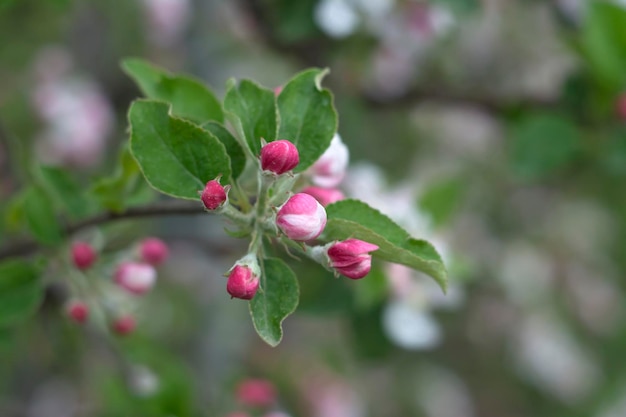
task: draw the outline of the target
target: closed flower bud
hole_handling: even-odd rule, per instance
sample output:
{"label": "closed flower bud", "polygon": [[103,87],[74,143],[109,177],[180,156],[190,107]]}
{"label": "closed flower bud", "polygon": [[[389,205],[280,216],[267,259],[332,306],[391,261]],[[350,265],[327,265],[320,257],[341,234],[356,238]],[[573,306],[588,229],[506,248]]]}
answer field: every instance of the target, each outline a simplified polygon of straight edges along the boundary
{"label": "closed flower bud", "polygon": [[88,319],[89,313],[89,308],[87,304],[83,302],[78,300],[74,300],[69,302],[66,307],[66,314],[75,322],[80,324],[84,323]]}
{"label": "closed flower bud", "polygon": [[349,158],[349,152],[347,147],[342,141],[338,133],[334,135],[329,147],[313,165],[308,172],[311,177],[314,184],[321,187],[330,188],[335,187],[343,180],[348,166]]}
{"label": "closed flower bud", "polygon": [[95,261],[97,257],[96,253],[92,246],[87,243],[83,242],[77,242],[72,245],[71,251],[72,255],[72,260],[77,269],[85,270],[91,267]]}
{"label": "closed flower bud", "polygon": [[227,292],[234,298],[238,298],[246,300],[252,299],[255,295],[259,287],[260,279],[260,268],[254,255],[249,254],[237,262],[233,268],[229,272],[227,284]]}
{"label": "closed flower bud", "polygon": [[372,256],[368,253],[378,249],[378,246],[361,240],[351,238],[346,240],[329,244],[327,252],[329,260],[329,265],[339,273],[351,279],[359,279],[364,277],[370,272]]}
{"label": "closed flower bud", "polygon": [[299,164],[299,155],[296,146],[291,142],[287,140],[278,140],[266,144],[262,147],[260,155],[261,166],[264,171],[269,171],[275,174],[280,175],[293,169]]}
{"label": "closed flower bud", "polygon": [[330,204],[345,199],[343,192],[337,189],[333,188],[325,188],[313,186],[309,186],[301,191],[312,196],[321,204],[325,207]]}
{"label": "closed flower bud", "polygon": [[272,405],[276,399],[276,393],[273,384],[269,381],[261,379],[248,379],[241,382],[236,389],[236,397],[239,402],[250,407],[267,407]]}
{"label": "closed flower bud", "polygon": [[131,333],[135,330],[136,326],[136,322],[133,316],[129,315],[124,315],[115,319],[115,320],[112,324],[112,329],[116,334],[121,335],[127,335]]}
{"label": "closed flower bud", "polygon": [[292,196],[279,210],[276,217],[276,224],[288,238],[298,241],[306,241],[314,239],[321,234],[326,224],[327,218],[325,208],[314,198],[310,194],[299,193]]}
{"label": "closed flower bud", "polygon": [[152,237],[143,240],[140,245],[140,255],[142,260],[152,265],[158,265],[165,261],[169,254],[169,250],[166,244],[161,240],[157,238]]}
{"label": "closed flower bud", "polygon": [[117,267],[114,278],[116,283],[130,293],[137,295],[143,294],[152,288],[156,280],[156,272],[153,266],[145,263],[129,262],[124,262]]}
{"label": "closed flower bud", "polygon": [[227,200],[227,192],[230,186],[224,187],[219,183],[219,178],[215,179],[208,182],[207,183],[201,195],[201,199],[204,205],[207,210],[215,210],[221,207]]}

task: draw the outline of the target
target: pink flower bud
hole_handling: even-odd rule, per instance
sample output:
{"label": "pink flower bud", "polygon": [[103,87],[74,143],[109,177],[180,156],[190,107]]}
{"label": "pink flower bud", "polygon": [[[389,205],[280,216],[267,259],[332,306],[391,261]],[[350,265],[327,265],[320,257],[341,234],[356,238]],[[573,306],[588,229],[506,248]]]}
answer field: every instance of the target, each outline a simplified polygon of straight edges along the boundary
{"label": "pink flower bud", "polygon": [[327,218],[325,210],[321,204],[314,198],[308,194],[303,193],[299,193],[292,196],[279,210],[276,217],[276,223],[278,226],[288,238],[298,241],[306,241],[314,239],[321,234],[326,224]]}
{"label": "pink flower bud", "polygon": [[152,288],[156,279],[156,272],[153,266],[145,263],[129,262],[124,262],[117,267],[114,278],[116,283],[130,293],[137,295],[143,294]]}
{"label": "pink flower bud", "polygon": [[338,133],[334,135],[329,147],[308,171],[312,178],[313,183],[321,187],[330,188],[335,187],[343,180],[348,166],[349,158],[349,153],[348,149],[341,139]]}
{"label": "pink flower bud", "polygon": [[215,210],[222,206],[227,200],[227,194],[228,188],[221,185],[219,179],[212,180],[207,183],[201,195],[201,199],[203,203],[207,210]]}
{"label": "pink flower bud", "polygon": [[151,237],[143,240],[140,245],[140,254],[142,259],[146,262],[153,265],[158,265],[165,261],[169,254],[169,250],[166,244],[161,240],[157,238]]}
{"label": "pink flower bud", "polygon": [[330,204],[345,199],[343,192],[337,189],[333,188],[325,188],[313,186],[309,186],[301,191],[312,196],[321,204],[325,207]]}
{"label": "pink flower bud", "polygon": [[85,270],[92,266],[96,259],[97,255],[92,246],[87,243],[83,242],[77,242],[73,244],[71,249],[73,262],[76,267],[81,270]]}
{"label": "pink flower bud", "polygon": [[236,389],[236,397],[238,401],[247,406],[252,407],[267,407],[272,405],[276,399],[276,393],[273,384],[269,381],[261,379],[249,379],[241,382]]}
{"label": "pink flower bud", "polygon": [[274,91],[274,95],[277,97],[282,91],[283,90],[283,86],[278,86],[276,87],[275,87],[273,91]]}
{"label": "pink flower bud", "polygon": [[291,142],[287,140],[278,140],[266,144],[262,147],[260,155],[261,166],[264,171],[269,171],[274,173],[280,175],[293,169],[299,164],[299,155],[296,146]]}
{"label": "pink flower bud", "polygon": [[136,324],[134,317],[130,315],[124,315],[117,318],[112,324],[112,329],[116,334],[121,335],[127,335],[135,330]]}
{"label": "pink flower bud", "polygon": [[254,255],[249,254],[238,261],[235,265],[229,272],[227,284],[227,292],[233,297],[248,300],[252,299],[255,295],[258,289],[260,281],[260,268]]}
{"label": "pink flower bud", "polygon": [[378,246],[361,240],[351,238],[340,242],[331,243],[327,251],[330,266],[343,275],[352,279],[359,279],[364,277],[370,272],[372,256],[368,253],[378,249]]}
{"label": "pink flower bud", "polygon": [[82,324],[88,319],[89,313],[89,308],[87,304],[81,301],[75,300],[68,303],[66,307],[66,313],[73,321],[77,323]]}

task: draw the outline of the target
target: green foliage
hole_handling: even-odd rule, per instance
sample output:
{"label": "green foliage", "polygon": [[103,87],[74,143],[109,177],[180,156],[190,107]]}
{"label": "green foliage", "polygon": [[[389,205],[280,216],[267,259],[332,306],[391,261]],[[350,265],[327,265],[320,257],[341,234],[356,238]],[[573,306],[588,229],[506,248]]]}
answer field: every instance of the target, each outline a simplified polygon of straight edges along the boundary
{"label": "green foliage", "polygon": [[15,325],[31,316],[38,308],[43,297],[43,289],[40,282],[37,269],[29,262],[18,260],[11,260],[0,263],[0,330],[5,327]]}
{"label": "green foliage", "polygon": [[58,167],[48,166],[39,166],[36,173],[43,186],[58,206],[62,207],[65,212],[72,218],[80,218],[84,217],[90,213],[92,206],[90,201],[84,191],[75,180],[71,173]]}
{"label": "green foliage", "polygon": [[214,120],[220,122],[224,122],[224,115],[219,101],[210,89],[200,81],[190,77],[181,75],[173,75],[143,60],[130,58],[123,61],[122,67],[127,74],[132,77],[139,86],[146,97],[171,103],[173,115],[189,119],[198,123]]}
{"label": "green foliage", "polygon": [[51,200],[42,188],[34,186],[30,186],[25,193],[22,201],[25,221],[29,229],[35,238],[41,243],[47,245],[55,245],[61,243],[63,238],[60,226],[56,217],[53,204]]}
{"label": "green foliage", "polygon": [[332,95],[329,90],[321,88],[321,81],[329,70],[309,69],[298,74],[287,83],[278,97],[278,107],[280,115],[280,123],[279,138],[289,140],[295,144],[299,152],[300,162],[295,171],[302,172],[312,165],[323,153],[328,147],[337,128],[337,114],[334,107]]}
{"label": "green foliage", "polygon": [[231,179],[236,180],[240,176],[244,169],[246,164],[246,155],[242,147],[234,136],[221,124],[214,122],[207,122],[202,127],[211,133],[222,142],[229,156],[231,165]]}
{"label": "green foliage", "polygon": [[185,120],[170,116],[168,112],[169,108],[168,104],[147,100],[137,100],[130,106],[129,117],[131,128],[131,152],[136,159],[148,183],[157,190],[171,196],[186,199],[199,199],[198,191],[202,191],[206,183],[220,175],[229,178],[231,174],[229,157],[223,144],[211,133]]}
{"label": "green foliage", "polygon": [[265,139],[269,143],[277,138],[277,129],[279,118],[274,93],[270,90],[262,87],[250,80],[243,80],[238,84],[233,80],[229,80],[228,89],[224,101],[224,107],[230,120],[235,126],[237,132],[245,142],[254,155],[258,155],[261,148],[261,139]]}
{"label": "green foliage", "polygon": [[544,178],[566,167],[577,155],[582,143],[582,137],[576,126],[568,119],[554,115],[539,114],[528,116],[514,126],[511,133],[512,141],[510,151],[511,167],[514,173],[523,180],[536,180]]}
{"label": "green foliage", "polygon": [[277,258],[263,259],[262,266],[261,289],[250,302],[249,307],[255,329],[261,338],[271,346],[276,346],[280,343],[283,333],[281,325],[284,319],[289,315],[294,312],[298,304],[299,294],[298,282],[294,273],[283,261]]}
{"label": "green foliage", "polygon": [[379,249],[372,254],[376,257],[391,262],[405,265],[428,274],[436,281],[445,292],[447,284],[447,273],[440,256],[431,244],[423,240],[414,239],[403,229],[382,213],[361,201],[348,199],[331,204],[326,208],[328,221],[322,236],[327,240],[341,240],[349,238],[357,238],[378,245]]}
{"label": "green foliage", "polygon": [[452,216],[460,204],[465,189],[463,181],[459,178],[447,178],[430,185],[419,200],[419,207],[429,214],[434,226],[439,226],[446,223]]}

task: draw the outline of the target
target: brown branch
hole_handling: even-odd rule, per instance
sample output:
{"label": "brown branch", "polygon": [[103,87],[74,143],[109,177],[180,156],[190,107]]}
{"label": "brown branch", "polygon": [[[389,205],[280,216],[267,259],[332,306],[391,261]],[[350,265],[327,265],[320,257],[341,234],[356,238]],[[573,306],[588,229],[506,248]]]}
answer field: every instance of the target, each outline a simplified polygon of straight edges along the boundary
{"label": "brown branch", "polygon": [[[63,229],[64,235],[71,235],[80,230],[90,227],[117,221],[140,218],[145,218],[165,216],[188,215],[193,215],[205,213],[205,209],[201,203],[177,200],[167,200],[150,205],[129,208],[121,212],[113,212],[109,211],[101,213],[89,218],[67,225]],[[21,240],[10,243],[0,249],[0,260],[15,256],[24,256],[29,255],[41,249],[41,245],[35,240],[26,238]]]}

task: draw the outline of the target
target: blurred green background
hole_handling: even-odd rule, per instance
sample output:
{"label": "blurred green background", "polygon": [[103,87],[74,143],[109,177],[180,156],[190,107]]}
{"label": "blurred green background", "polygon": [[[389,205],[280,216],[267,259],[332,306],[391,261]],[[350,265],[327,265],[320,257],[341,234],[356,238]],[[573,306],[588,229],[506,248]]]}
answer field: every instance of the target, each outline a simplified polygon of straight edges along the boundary
{"label": "blurred green background", "polygon": [[244,250],[246,242],[227,236],[219,219],[203,216],[134,220],[83,233],[101,243],[113,257],[147,235],[159,236],[168,243],[172,256],[160,269],[157,289],[138,303],[138,332],[125,339],[108,337],[97,329],[70,324],[63,312],[68,280],[54,266],[47,269],[45,297],[35,316],[13,328],[0,328],[0,415],[4,417],[127,416],[225,416],[234,411],[270,416],[237,402],[235,386],[247,378],[264,378],[276,385],[277,401],[271,408],[293,417],[616,417],[626,416],[626,325],[623,296],[626,255],[626,6],[623,1],[537,0],[1,0],[0,11],[0,248],[15,246],[24,235],[29,215],[23,201],[47,204],[24,193],[34,160],[61,167],[84,189],[99,181],[103,205],[123,196],[128,206],[157,198],[142,181],[127,184],[115,166],[127,137],[126,109],[140,93],[118,65],[122,58],[140,56],[168,69],[196,75],[222,95],[229,77],[254,79],[271,89],[281,85],[300,69],[315,66],[332,70],[323,83],[334,92],[341,136],[351,151],[351,170],[342,187],[346,193],[379,208],[418,237],[431,240],[444,257],[450,273],[451,291],[444,297],[427,276],[378,262],[370,275],[359,282],[335,278],[306,263],[293,263],[301,286],[300,307],[285,323],[285,340],[276,348],[267,347],[254,333],[245,303],[227,297],[223,275]]}

